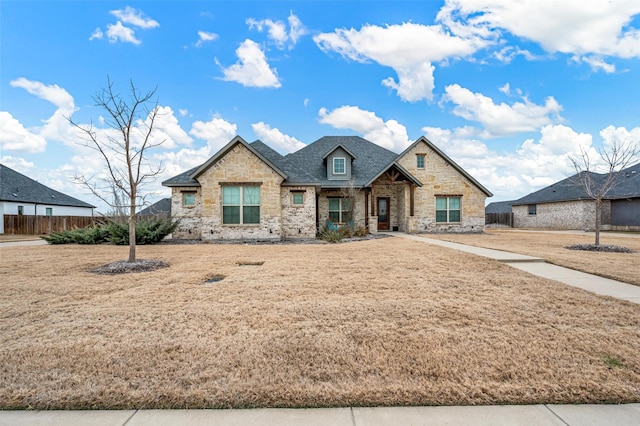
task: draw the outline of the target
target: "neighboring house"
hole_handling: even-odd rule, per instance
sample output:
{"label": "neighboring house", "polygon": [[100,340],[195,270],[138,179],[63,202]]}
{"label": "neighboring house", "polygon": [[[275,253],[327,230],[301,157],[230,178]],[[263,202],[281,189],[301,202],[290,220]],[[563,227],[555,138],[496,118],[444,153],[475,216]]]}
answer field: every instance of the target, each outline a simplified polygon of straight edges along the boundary
{"label": "neighboring house", "polygon": [[371,232],[394,230],[409,232],[483,232],[485,199],[492,194],[423,136],[399,155],[359,137],[324,137],[284,157],[260,141],[249,143],[237,136],[203,164],[165,181],[163,185],[172,188],[172,215],[182,221],[173,238],[230,239],[272,239],[313,238],[331,222],[337,225],[348,224],[357,227],[365,227]]}
{"label": "neighboring house", "polygon": [[94,206],[50,188],[1,164],[0,165],[0,217],[0,233],[4,233],[4,215],[47,216],[79,216],[92,217]]}
{"label": "neighboring house", "polygon": [[164,198],[149,206],[137,213],[138,216],[146,216],[171,217],[171,198]]}
{"label": "neighboring house", "polygon": [[[514,228],[544,228],[594,230],[595,224],[595,202],[586,193],[579,179],[579,174],[570,177],[528,195],[513,202],[512,210],[514,215]],[[640,230],[640,163],[633,166],[616,173],[616,183],[604,198],[602,206],[602,230]],[[591,173],[595,182],[602,182],[608,175]]]}

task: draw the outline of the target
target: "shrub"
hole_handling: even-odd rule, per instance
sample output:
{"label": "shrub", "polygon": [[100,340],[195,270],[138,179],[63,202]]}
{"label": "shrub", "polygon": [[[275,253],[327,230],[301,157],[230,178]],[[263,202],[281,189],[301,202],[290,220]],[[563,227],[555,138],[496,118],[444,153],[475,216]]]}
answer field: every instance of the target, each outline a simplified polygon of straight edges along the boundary
{"label": "shrub", "polygon": [[[118,245],[125,245],[129,244],[129,237],[128,222],[109,220],[106,224],[102,224],[50,234],[41,237],[50,244],[68,244],[72,243],[83,244],[99,244],[107,242]],[[169,219],[146,219],[136,222],[136,244],[144,245],[156,243],[160,241],[167,235],[173,232],[180,222]]]}

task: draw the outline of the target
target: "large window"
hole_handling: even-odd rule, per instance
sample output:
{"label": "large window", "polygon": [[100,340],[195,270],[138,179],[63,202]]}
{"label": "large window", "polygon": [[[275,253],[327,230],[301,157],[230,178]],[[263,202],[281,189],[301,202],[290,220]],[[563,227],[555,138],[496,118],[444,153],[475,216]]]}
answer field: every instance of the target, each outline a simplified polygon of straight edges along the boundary
{"label": "large window", "polygon": [[346,223],[352,220],[351,205],[351,199],[345,198],[329,198],[329,220],[335,223]]}
{"label": "large window", "polygon": [[223,224],[260,224],[260,186],[223,186]]}
{"label": "large window", "polygon": [[333,173],[336,174],[344,174],[346,173],[345,166],[345,161],[346,161],[344,157],[337,157],[333,159]]}
{"label": "large window", "polygon": [[461,200],[459,196],[452,196],[450,197],[436,197],[436,222],[460,222],[461,218]]}

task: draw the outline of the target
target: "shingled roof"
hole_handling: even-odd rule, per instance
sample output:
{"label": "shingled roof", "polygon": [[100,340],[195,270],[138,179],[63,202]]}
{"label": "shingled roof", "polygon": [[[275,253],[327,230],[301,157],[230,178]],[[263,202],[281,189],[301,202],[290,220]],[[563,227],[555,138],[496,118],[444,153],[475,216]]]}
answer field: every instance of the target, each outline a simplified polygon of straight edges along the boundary
{"label": "shingled roof", "polygon": [[0,165],[0,201],[18,202],[49,205],[76,207],[96,208],[95,206],[72,197],[50,188],[1,164]]}
{"label": "shingled roof", "polygon": [[[586,192],[580,181],[580,174],[576,174],[525,196],[513,202],[513,205],[536,204],[555,202],[587,200],[592,199]],[[640,197],[640,163],[616,173],[618,181],[616,183],[604,198],[608,200]],[[599,174],[591,172],[581,172],[584,173],[589,173],[596,184],[599,184],[606,179],[607,174]]]}

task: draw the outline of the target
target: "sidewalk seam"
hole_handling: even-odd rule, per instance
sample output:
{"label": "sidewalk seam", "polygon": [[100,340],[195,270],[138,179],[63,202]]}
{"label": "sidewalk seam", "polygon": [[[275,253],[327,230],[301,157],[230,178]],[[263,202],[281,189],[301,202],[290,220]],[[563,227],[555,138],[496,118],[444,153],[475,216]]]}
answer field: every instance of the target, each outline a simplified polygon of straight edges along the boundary
{"label": "sidewalk seam", "polygon": [[552,410],[548,404],[544,404],[545,408],[548,410],[557,418],[563,423],[568,426],[572,426],[568,423],[562,418],[554,411]]}
{"label": "sidewalk seam", "polygon": [[353,407],[350,407],[350,412],[351,416],[352,426],[356,426],[355,416],[354,414]]}
{"label": "sidewalk seam", "polygon": [[131,415],[123,424],[122,426],[126,426],[130,421],[137,413],[140,410],[136,409]]}

